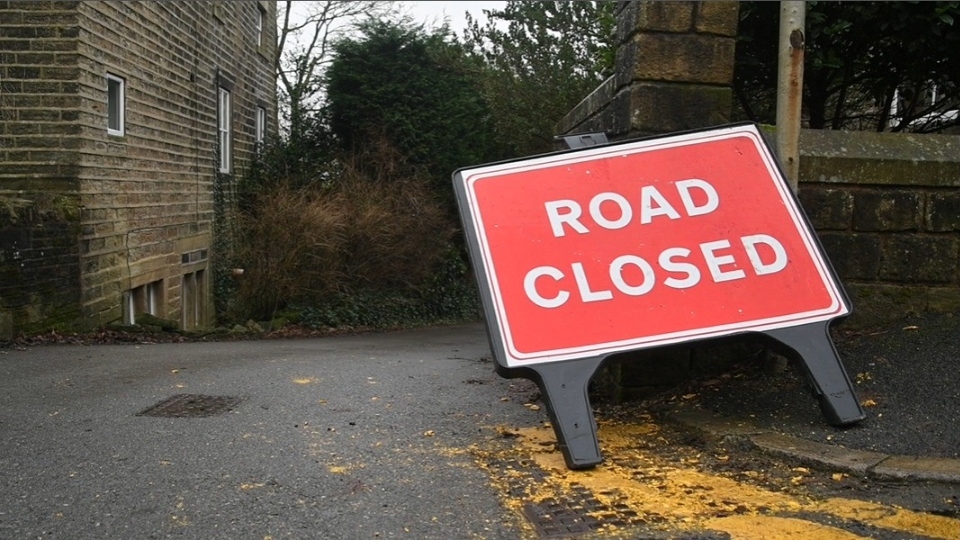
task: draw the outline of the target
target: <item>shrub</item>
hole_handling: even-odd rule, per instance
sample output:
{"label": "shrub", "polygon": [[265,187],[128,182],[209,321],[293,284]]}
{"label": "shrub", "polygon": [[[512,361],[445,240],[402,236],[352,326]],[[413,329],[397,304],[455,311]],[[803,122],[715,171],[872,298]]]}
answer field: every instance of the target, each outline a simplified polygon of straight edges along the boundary
{"label": "shrub", "polygon": [[322,179],[307,182],[301,177],[270,179],[269,188],[248,192],[238,220],[241,242],[236,248],[235,259],[245,270],[238,284],[230,319],[269,319],[275,311],[292,305],[309,306],[344,304],[343,297],[362,297],[374,291],[382,296],[398,295],[417,298],[431,286],[432,279],[449,251],[456,228],[424,177],[409,173],[410,169],[397,167],[397,155],[384,147],[380,153],[364,155],[364,159],[343,159],[325,172]]}

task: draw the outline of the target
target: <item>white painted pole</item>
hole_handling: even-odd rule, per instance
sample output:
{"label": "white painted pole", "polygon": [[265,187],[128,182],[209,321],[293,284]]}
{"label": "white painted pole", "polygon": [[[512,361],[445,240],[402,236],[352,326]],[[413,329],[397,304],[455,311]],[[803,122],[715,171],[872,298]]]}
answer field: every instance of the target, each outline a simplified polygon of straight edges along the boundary
{"label": "white painted pole", "polygon": [[799,138],[801,122],[801,113],[805,31],[805,1],[781,0],[780,21],[776,120],[777,132],[777,151],[787,179],[794,192],[798,190],[799,172]]}

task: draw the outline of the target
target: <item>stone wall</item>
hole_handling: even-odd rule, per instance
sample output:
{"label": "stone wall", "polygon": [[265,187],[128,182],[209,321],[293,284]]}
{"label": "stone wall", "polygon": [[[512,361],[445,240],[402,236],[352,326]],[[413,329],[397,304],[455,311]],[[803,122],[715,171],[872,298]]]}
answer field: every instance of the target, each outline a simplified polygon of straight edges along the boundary
{"label": "stone wall", "polygon": [[953,311],[960,310],[960,137],[893,133],[853,132],[804,130],[801,135],[800,185],[799,198],[839,276],[850,294],[855,310],[847,326],[869,326],[889,321],[912,313]]}
{"label": "stone wall", "polygon": [[80,30],[76,9],[78,2],[0,2],[0,338],[11,335],[15,329],[29,332],[53,327],[74,328],[80,320],[79,258],[80,200],[78,189],[78,150],[80,146],[77,50]]}
{"label": "stone wall", "polygon": [[[23,276],[0,285],[0,308],[15,330],[31,331],[56,326],[68,329],[92,329],[144,310],[196,326],[213,321],[209,266],[216,255],[213,242],[215,190],[230,185],[252,157],[257,106],[267,109],[268,129],[275,129],[276,98],[272,60],[276,43],[275,2],[247,1],[237,2],[0,2],[0,52],[3,56],[3,104],[0,175],[0,196],[50,201],[65,221],[60,236],[63,277],[44,276],[62,307],[48,307],[50,299],[16,297],[11,291],[43,289]],[[231,89],[232,174],[218,174],[217,121],[218,87],[226,84]],[[123,135],[107,134],[107,74],[125,80],[125,127]],[[37,223],[19,224],[0,222],[0,244],[5,237],[31,243],[29,252],[39,266],[50,262],[53,252],[38,245]],[[0,270],[9,273],[12,266],[0,261]],[[263,35],[258,46],[258,26],[261,20]],[[27,303],[16,307],[11,299]]]}

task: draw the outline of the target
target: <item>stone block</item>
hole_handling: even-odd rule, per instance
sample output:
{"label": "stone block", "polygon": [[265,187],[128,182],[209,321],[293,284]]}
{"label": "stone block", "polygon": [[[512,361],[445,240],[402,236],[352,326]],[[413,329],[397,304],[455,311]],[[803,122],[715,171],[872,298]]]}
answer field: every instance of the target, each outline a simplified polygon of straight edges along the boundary
{"label": "stone block", "polygon": [[14,321],[12,313],[5,310],[0,311],[0,341],[10,341],[14,335]]}
{"label": "stone block", "polygon": [[614,85],[616,89],[620,89],[630,84],[633,79],[634,67],[637,61],[637,40],[631,39],[618,47],[616,52],[615,61]]}
{"label": "stone block", "polygon": [[877,278],[881,264],[881,241],[878,235],[861,234],[842,232],[824,232],[819,234],[820,241],[839,278],[843,280],[856,279],[871,280]]}
{"label": "stone block", "polygon": [[728,85],[732,84],[735,47],[735,39],[722,36],[655,33],[639,33],[634,39],[637,48],[635,65],[632,71],[634,80],[685,82],[705,84]]}
{"label": "stone block", "polygon": [[873,282],[869,283],[845,280],[844,285],[854,307],[852,315],[844,320],[842,327],[853,330],[874,328],[897,321],[909,316],[927,313],[947,313],[960,311],[960,287],[947,285],[938,286],[884,283]]}
{"label": "stone block", "polygon": [[750,436],[751,442],[762,450],[804,463],[827,466],[839,470],[862,474],[888,457],[888,455],[874,452],[853,450],[833,445],[821,443],[777,433],[767,433]]}
{"label": "stone block", "polygon": [[929,231],[938,232],[955,232],[960,231],[960,192],[955,192],[951,193],[934,193],[929,196],[927,205],[926,226]]}
{"label": "stone block", "polygon": [[922,298],[924,299],[923,310],[927,312],[940,313],[951,313],[960,312],[960,287],[956,286],[938,287],[926,286],[922,288]]}
{"label": "stone block", "polygon": [[854,200],[853,194],[848,190],[841,188],[820,187],[801,184],[799,191],[799,201],[815,230],[842,230],[849,229],[852,223]]}
{"label": "stone block", "polygon": [[854,203],[854,212],[853,221],[855,231],[916,231],[921,229],[923,214],[923,196],[916,192],[901,190],[891,189],[887,190],[869,190],[856,193]]}
{"label": "stone block", "polygon": [[633,111],[632,109],[633,101],[633,90],[628,88],[617,93],[611,102],[610,107],[613,122],[608,128],[609,134],[613,137],[618,137],[626,135],[631,131]]}
{"label": "stone block", "polygon": [[708,127],[729,123],[730,119],[732,92],[729,88],[715,86],[671,83],[634,83],[630,88],[630,131],[649,134],[669,132]]}
{"label": "stone block", "polygon": [[599,129],[585,129],[583,125],[587,121],[600,115],[602,111],[609,107],[610,102],[613,98],[615,81],[611,76],[586,97],[556,125],[555,132],[559,134],[567,134],[585,131],[593,131],[606,130],[605,126]]}
{"label": "stone block", "polygon": [[691,374],[690,369],[691,352],[689,348],[679,347],[665,347],[651,350],[636,351],[619,354],[612,357],[611,361],[619,365],[621,378],[620,383],[623,387],[641,387],[673,385],[689,379]]}
{"label": "stone block", "polygon": [[806,129],[801,131],[800,142],[800,180],[855,185],[908,186],[915,187],[960,187],[960,177],[957,173],[960,156],[960,137],[945,135],[862,132]]}
{"label": "stone block", "polygon": [[698,2],[685,1],[663,2],[644,2],[630,2],[636,7],[634,23],[636,28],[641,31],[674,32],[674,33],[689,32],[693,26],[694,15]]}
{"label": "stone block", "polygon": [[876,466],[872,471],[875,475],[886,478],[892,478],[900,480],[919,480],[933,482],[945,482],[956,483],[960,482],[960,460],[954,459],[911,456],[891,456]]}
{"label": "stone block", "polygon": [[614,43],[618,48],[628,41],[637,31],[637,20],[639,7],[637,2],[618,2],[616,9],[615,7],[616,26],[614,30]]}
{"label": "stone block", "polygon": [[880,279],[912,283],[953,283],[957,281],[959,239],[939,236],[911,235],[896,235],[884,239],[882,247],[882,258],[879,275]]}
{"label": "stone block", "polygon": [[706,33],[732,37],[737,35],[739,16],[739,3],[726,1],[699,1],[696,15],[695,30],[700,33]]}

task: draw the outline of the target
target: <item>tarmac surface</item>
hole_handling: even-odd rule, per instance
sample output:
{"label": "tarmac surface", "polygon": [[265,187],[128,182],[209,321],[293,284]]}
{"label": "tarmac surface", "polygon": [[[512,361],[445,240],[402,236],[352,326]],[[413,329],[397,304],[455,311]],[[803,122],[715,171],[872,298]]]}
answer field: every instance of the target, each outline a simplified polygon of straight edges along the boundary
{"label": "tarmac surface", "polygon": [[835,332],[837,348],[867,416],[865,420],[845,428],[833,427],[826,423],[800,369],[789,369],[774,375],[765,372],[758,363],[742,366],[735,376],[718,384],[702,386],[693,400],[684,404],[677,416],[692,421],[691,409],[709,413],[716,419],[734,420],[739,425],[792,436],[842,449],[887,455],[929,458],[941,466],[929,474],[960,480],[960,423],[960,314],[932,314],[903,320],[884,327],[857,333],[843,331],[842,326]]}
{"label": "tarmac surface", "polygon": [[[490,480],[494,463],[508,480],[530,463],[497,461],[477,453],[478,446],[511,446],[518,435],[503,432],[503,425],[544,427],[545,416],[528,381],[502,379],[494,373],[482,324],[399,332],[322,338],[175,344],[38,346],[0,349],[0,539],[41,538],[192,538],[215,539],[343,538],[530,538],[530,527],[521,514],[505,510],[502,491]],[[960,348],[957,316],[930,316],[839,340],[840,353],[869,416],[856,427],[840,429],[827,425],[801,377],[788,370],[773,376],[747,363],[719,380],[694,382],[697,391],[677,390],[667,417],[681,426],[730,443],[731,450],[777,456],[823,468],[897,480],[894,491],[913,481],[933,504],[956,504],[960,481],[956,416],[960,379],[954,365]],[[150,417],[151,408],[181,394],[197,397],[228,398],[225,411],[205,417]],[[908,532],[872,538],[919,538]],[[625,534],[616,538],[656,538]],[[712,535],[681,538],[728,538]]]}
{"label": "tarmac surface", "polygon": [[[481,438],[492,438],[492,414],[500,421],[535,422],[540,414],[499,400],[510,387],[494,374],[490,363],[478,360],[489,354],[486,338],[480,325],[409,332],[313,339],[105,346],[35,346],[0,354],[0,538],[124,539],[145,538],[245,539],[314,538],[517,538],[516,527],[505,514],[485,475],[462,450]],[[235,397],[242,401],[229,411],[215,416],[167,418],[137,415],[177,394]]]}

